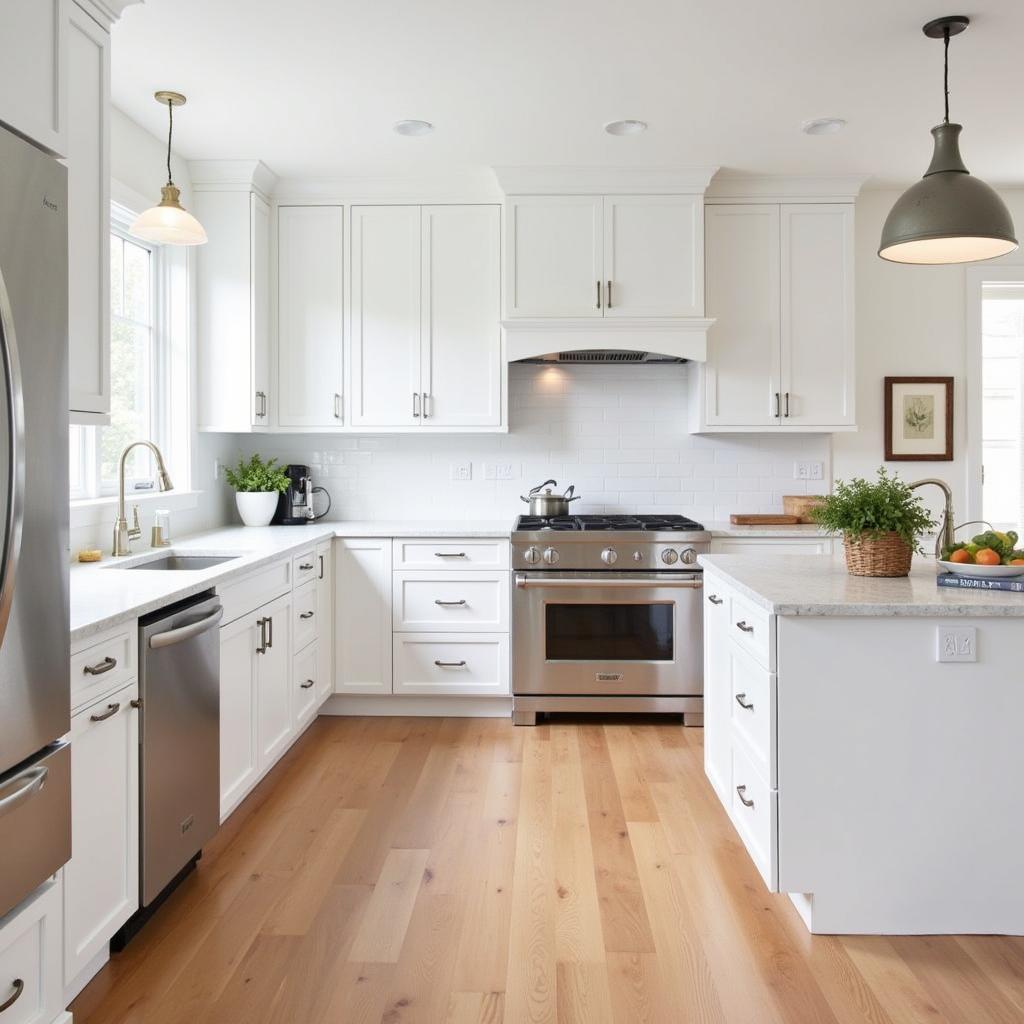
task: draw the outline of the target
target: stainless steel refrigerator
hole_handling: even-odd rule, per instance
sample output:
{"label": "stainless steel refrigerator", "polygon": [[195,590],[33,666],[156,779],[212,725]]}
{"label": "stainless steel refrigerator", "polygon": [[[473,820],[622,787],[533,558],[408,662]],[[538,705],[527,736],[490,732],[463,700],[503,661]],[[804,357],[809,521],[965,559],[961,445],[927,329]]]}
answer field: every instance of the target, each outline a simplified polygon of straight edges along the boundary
{"label": "stainless steel refrigerator", "polygon": [[56,872],[70,858],[70,747],[60,739],[68,732],[70,719],[68,573],[68,293],[66,169],[54,159],[0,126],[0,637],[0,917]]}

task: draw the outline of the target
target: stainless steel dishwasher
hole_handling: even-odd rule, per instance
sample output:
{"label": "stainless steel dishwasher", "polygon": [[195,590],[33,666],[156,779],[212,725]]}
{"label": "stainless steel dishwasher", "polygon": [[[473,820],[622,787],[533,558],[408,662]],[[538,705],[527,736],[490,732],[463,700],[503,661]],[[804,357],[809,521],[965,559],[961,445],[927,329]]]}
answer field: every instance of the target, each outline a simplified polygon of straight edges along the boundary
{"label": "stainless steel dishwasher", "polygon": [[195,864],[203,845],[215,835],[219,826],[219,625],[223,612],[219,598],[208,591],[139,619],[140,771],[140,908],[146,908]]}

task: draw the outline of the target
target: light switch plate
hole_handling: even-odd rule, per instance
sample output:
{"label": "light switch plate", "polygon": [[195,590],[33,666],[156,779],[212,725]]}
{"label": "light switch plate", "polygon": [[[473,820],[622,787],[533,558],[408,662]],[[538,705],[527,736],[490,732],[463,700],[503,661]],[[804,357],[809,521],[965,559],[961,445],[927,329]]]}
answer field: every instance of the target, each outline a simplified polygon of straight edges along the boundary
{"label": "light switch plate", "polygon": [[977,662],[977,639],[975,627],[954,627],[938,626],[937,631],[937,661],[954,663]]}
{"label": "light switch plate", "polygon": [[450,479],[453,481],[470,481],[472,478],[472,462],[463,462],[461,463],[454,463],[450,464]]}
{"label": "light switch plate", "polygon": [[487,480],[507,480],[518,479],[520,475],[519,467],[516,463],[500,462],[488,462],[484,464],[484,478]]}

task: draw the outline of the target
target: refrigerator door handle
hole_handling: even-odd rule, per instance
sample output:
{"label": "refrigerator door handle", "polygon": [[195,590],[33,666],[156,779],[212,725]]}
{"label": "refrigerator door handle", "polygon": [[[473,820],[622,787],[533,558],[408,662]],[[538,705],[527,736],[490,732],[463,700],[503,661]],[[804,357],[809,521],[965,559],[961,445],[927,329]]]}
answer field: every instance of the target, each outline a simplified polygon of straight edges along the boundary
{"label": "refrigerator door handle", "polygon": [[12,607],[24,518],[24,415],[20,367],[15,333],[9,299],[3,274],[0,267],[0,356],[5,394],[6,416],[6,473],[7,499],[1,513],[4,520],[0,566],[0,642],[4,636]]}

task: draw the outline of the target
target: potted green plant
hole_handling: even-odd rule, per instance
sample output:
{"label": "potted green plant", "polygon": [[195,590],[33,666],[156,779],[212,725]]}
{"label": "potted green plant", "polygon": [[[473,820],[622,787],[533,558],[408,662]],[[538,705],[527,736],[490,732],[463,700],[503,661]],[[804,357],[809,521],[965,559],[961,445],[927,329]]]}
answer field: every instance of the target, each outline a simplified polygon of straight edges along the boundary
{"label": "potted green plant", "polygon": [[289,481],[283,469],[276,465],[276,459],[263,460],[257,453],[248,460],[241,459],[236,469],[227,468],[225,472],[227,482],[236,492],[236,505],[245,526],[265,526],[270,523],[277,507],[279,495],[288,489]]}
{"label": "potted green plant", "polygon": [[936,524],[919,497],[915,496],[908,485],[897,477],[890,477],[884,467],[878,469],[876,482],[870,483],[861,478],[837,482],[834,490],[812,514],[817,522],[829,532],[842,534],[848,571],[854,576],[900,577],[909,575],[914,552],[923,553],[918,539]]}

